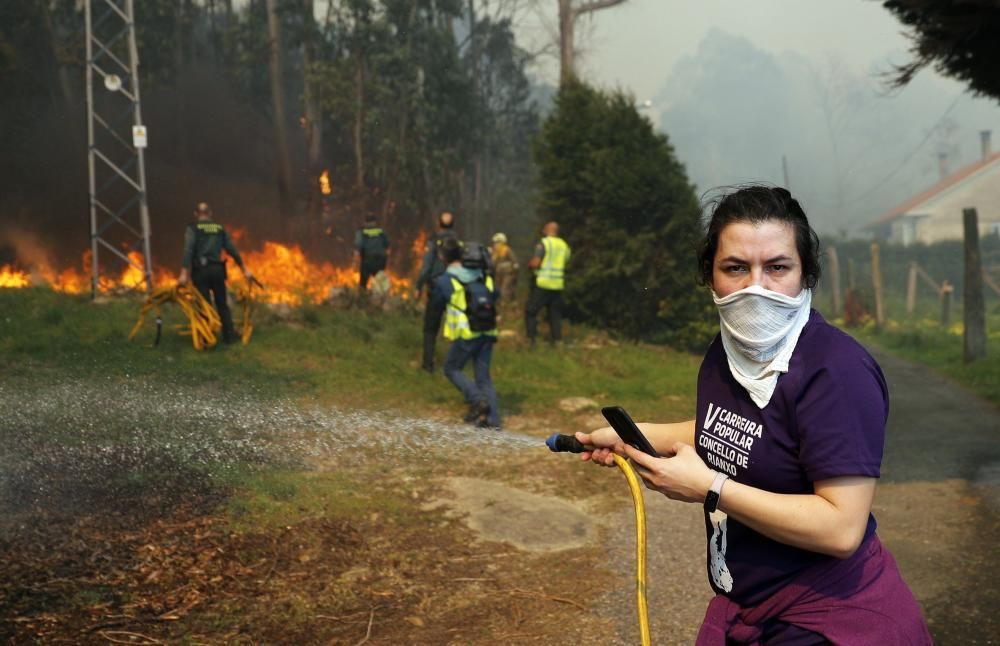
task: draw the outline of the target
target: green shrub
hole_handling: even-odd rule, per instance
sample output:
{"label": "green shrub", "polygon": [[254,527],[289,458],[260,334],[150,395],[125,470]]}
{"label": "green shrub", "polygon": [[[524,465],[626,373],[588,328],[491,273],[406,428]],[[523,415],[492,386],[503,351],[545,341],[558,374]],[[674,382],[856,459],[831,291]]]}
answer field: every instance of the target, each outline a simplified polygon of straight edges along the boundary
{"label": "green shrub", "polygon": [[555,110],[545,123],[535,147],[540,176],[540,215],[560,222],[562,235],[574,250],[567,273],[567,306],[570,317],[632,338],[702,349],[707,341],[701,321],[713,318],[707,291],[697,286],[696,251],[701,234],[699,202],[665,135],[655,133],[650,122],[638,113],[631,98],[619,92],[608,94],[575,81],[560,88]]}

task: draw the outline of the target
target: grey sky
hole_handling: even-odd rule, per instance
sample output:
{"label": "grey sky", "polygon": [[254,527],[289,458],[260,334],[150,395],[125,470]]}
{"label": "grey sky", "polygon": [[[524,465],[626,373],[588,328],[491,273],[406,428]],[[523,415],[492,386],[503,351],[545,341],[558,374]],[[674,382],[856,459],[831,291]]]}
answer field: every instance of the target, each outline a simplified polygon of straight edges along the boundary
{"label": "grey sky", "polygon": [[[655,101],[647,113],[655,125],[665,128],[693,182],[702,188],[742,181],[782,182],[780,159],[787,153],[796,190],[809,201],[821,229],[852,228],[872,219],[886,209],[938,180],[937,151],[947,151],[950,172],[979,158],[979,129],[1000,130],[1000,108],[995,101],[962,96],[966,86],[925,68],[908,88],[890,94],[878,75],[909,59],[909,42],[897,20],[875,0],[629,0],[625,4],[593,14],[578,26],[578,74],[593,84],[630,91],[639,102]],[[554,37],[556,0],[535,0],[536,15],[521,24],[520,39],[531,50]],[[542,59],[533,72],[553,84],[558,78],[558,61],[552,56]],[[841,111],[834,128],[823,121],[823,94],[832,91],[833,107]],[[741,93],[742,99],[734,104],[732,92]]]}
{"label": "grey sky", "polygon": [[[655,96],[674,65],[681,57],[693,54],[707,32],[714,27],[746,37],[758,47],[775,54],[790,50],[816,60],[832,54],[842,59],[855,69],[867,70],[874,65],[887,69],[891,53],[897,62],[905,61],[909,42],[901,33],[901,25],[879,2],[868,0],[630,0],[623,5],[594,14],[581,29],[581,73],[589,80],[604,86],[628,88],[640,100]],[[557,0],[538,0],[538,5],[547,17],[525,20],[522,32],[524,38],[537,44],[550,35]],[[557,78],[557,61],[550,57],[536,67],[536,74],[548,80]],[[921,74],[934,77],[951,93],[960,87],[929,70]]]}

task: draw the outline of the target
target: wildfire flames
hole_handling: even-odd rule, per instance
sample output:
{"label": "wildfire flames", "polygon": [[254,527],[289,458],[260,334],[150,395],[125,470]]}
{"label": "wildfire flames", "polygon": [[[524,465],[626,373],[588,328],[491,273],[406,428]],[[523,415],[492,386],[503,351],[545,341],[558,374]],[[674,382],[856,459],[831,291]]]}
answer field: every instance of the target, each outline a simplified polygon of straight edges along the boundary
{"label": "wildfire flames", "polygon": [[[299,305],[306,303],[319,304],[328,299],[333,288],[356,288],[360,280],[357,268],[336,267],[332,263],[311,261],[299,246],[266,241],[261,249],[242,251],[244,262],[266,289],[255,293],[255,298],[263,302]],[[35,266],[26,271],[10,265],[0,265],[0,288],[24,288],[34,286],[47,286],[58,292],[77,294],[91,291],[91,255],[89,250],[83,254],[80,269],[70,268],[57,271],[47,265]],[[143,272],[136,267],[143,267],[143,256],[137,252],[131,252],[127,255],[135,266],[128,265],[116,276],[105,272],[101,277],[99,292],[110,293],[143,288]],[[407,299],[412,289],[412,280],[389,271],[391,292]],[[154,282],[157,287],[176,283],[177,273],[159,267],[154,270]],[[239,270],[231,263],[227,263],[230,280],[242,280]],[[238,241],[243,236],[241,231],[233,231],[233,238]]]}

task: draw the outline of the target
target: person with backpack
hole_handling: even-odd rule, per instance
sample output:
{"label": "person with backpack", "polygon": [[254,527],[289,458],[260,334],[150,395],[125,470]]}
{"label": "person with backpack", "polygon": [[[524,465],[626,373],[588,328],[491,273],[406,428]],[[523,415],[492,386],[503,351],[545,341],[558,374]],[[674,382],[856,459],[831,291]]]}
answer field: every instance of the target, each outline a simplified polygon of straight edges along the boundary
{"label": "person with backpack", "polygon": [[212,210],[206,202],[199,202],[195,210],[196,222],[189,224],[185,232],[182,262],[182,266],[178,280],[178,285],[186,285],[190,280],[206,300],[213,302],[222,322],[223,341],[228,344],[238,340],[227,301],[225,260],[220,256],[223,250],[235,261],[249,282],[254,275],[246,268],[240,255],[230,237],[221,224],[214,222]]}
{"label": "person with backpack", "polygon": [[[496,304],[500,296],[489,270],[488,251],[477,243],[461,243],[452,237],[442,243],[442,254],[447,264],[446,271],[433,281],[428,307],[444,317],[444,337],[452,341],[444,365],[444,374],[464,396],[468,409],[464,420],[481,428],[501,429],[495,389],[490,374],[490,367],[494,346],[498,336],[496,316]],[[464,367],[471,359],[474,367],[474,382],[464,372]]]}
{"label": "person with backpack", "polygon": [[385,270],[389,254],[390,242],[388,237],[384,230],[378,226],[374,215],[368,214],[364,220],[364,227],[355,234],[354,251],[355,260],[360,263],[360,288],[366,291],[370,278],[379,272]]}
{"label": "person with backpack", "polygon": [[442,247],[446,240],[458,240],[453,229],[454,217],[450,212],[442,212],[438,220],[438,229],[429,238],[426,245],[422,265],[416,283],[414,300],[419,300],[423,286],[428,286],[428,306],[424,309],[423,332],[423,346],[422,369],[429,373],[433,373],[434,369],[436,340],[441,324],[443,310],[435,313],[429,305],[430,289],[434,280],[443,273],[447,267],[447,263],[444,259]]}

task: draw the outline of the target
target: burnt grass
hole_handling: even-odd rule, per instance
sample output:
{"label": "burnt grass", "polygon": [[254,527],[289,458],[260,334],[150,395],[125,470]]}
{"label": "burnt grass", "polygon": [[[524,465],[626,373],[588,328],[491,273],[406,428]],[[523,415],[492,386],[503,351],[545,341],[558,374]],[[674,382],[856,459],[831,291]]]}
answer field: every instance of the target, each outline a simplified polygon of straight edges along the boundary
{"label": "burnt grass", "polygon": [[60,481],[58,464],[47,464],[51,471],[46,483],[47,496],[66,496],[59,507],[6,495],[2,512],[8,523],[0,537],[0,641],[11,643],[159,643],[163,642],[356,644],[367,638],[372,643],[565,643],[567,632],[563,618],[584,608],[572,599],[587,598],[573,572],[589,558],[584,552],[562,554],[556,565],[543,556],[525,555],[502,545],[476,542],[461,522],[399,499],[396,513],[371,512],[344,519],[335,507],[314,510],[278,527],[255,523],[250,530],[234,522],[223,506],[228,493],[191,474],[178,471],[150,486],[102,487],[103,480],[78,486],[71,469],[61,471],[70,477]]}
{"label": "burnt grass", "polygon": [[[385,444],[367,461],[332,449],[304,430],[279,437],[259,430],[300,414],[302,428],[317,427],[326,417],[290,402],[249,402],[236,398],[224,409],[231,425],[204,432],[205,418],[219,426],[222,413],[199,409],[197,397],[187,391],[176,394],[187,405],[158,412],[136,391],[121,406],[97,384],[72,381],[54,385],[26,381],[1,393],[5,439],[0,458],[0,643],[220,643],[373,644],[564,643],[575,633],[587,634],[606,620],[579,616],[587,607],[578,600],[596,597],[609,584],[608,574],[579,579],[578,570],[591,567],[592,551],[562,551],[558,558],[521,552],[503,544],[480,542],[460,519],[420,505],[435,496],[439,476],[490,473],[500,447],[514,448],[511,440],[495,446],[460,429],[438,424],[421,433],[413,420],[397,418],[399,446],[385,440],[388,416],[366,422],[382,427]],[[439,451],[441,443],[466,447],[449,460],[418,457]],[[354,426],[366,420],[337,412],[338,425]],[[35,400],[28,414],[12,404]]]}

